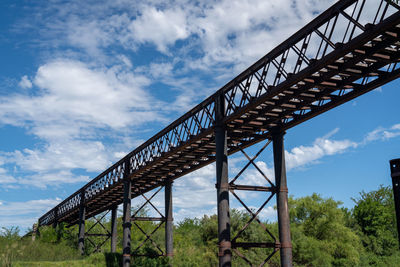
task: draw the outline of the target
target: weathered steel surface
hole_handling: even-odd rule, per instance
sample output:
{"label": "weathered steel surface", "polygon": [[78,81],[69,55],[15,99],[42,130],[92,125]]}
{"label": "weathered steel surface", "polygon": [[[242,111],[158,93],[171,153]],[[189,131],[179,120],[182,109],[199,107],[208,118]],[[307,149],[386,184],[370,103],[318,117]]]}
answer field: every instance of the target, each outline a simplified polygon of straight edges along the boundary
{"label": "weathered steel surface", "polygon": [[394,159],[390,161],[391,174],[393,187],[393,191],[395,206],[396,217],[398,234],[399,238],[399,248],[400,246],[400,159]]}
{"label": "weathered steel surface", "polygon": [[[78,242],[78,248],[79,252],[83,255],[85,251],[84,250],[85,232],[85,226],[86,212],[86,208],[84,204],[84,198],[82,198],[79,207],[79,223]],[[83,194],[83,193],[84,192],[80,193]]]}
{"label": "weathered steel surface", "polygon": [[166,182],[165,187],[165,218],[166,222],[165,229],[165,248],[166,256],[170,256],[169,257],[173,256],[173,204],[172,199],[173,201],[172,194],[172,181],[170,180]]}
{"label": "weathered steel surface", "polygon": [[218,242],[219,250],[218,254],[220,267],[227,267],[231,266],[231,260],[232,254],[231,247],[230,224],[229,190],[228,171],[227,133],[226,125],[223,122],[225,111],[225,100],[221,95],[216,101],[215,107],[216,119],[215,132],[216,154],[216,178],[217,200],[218,231]]}
{"label": "weathered steel surface", "polygon": [[117,208],[116,206],[112,208],[111,213],[112,211],[111,218],[111,252],[115,253],[116,252],[117,242]]}
{"label": "weathered steel surface", "polygon": [[129,267],[131,263],[131,193],[132,183],[129,177],[129,171],[126,167],[127,161],[125,163],[125,168],[123,182],[123,252],[123,258],[122,267]]}
{"label": "weathered steel surface", "polygon": [[271,137],[270,129],[277,127],[286,130],[311,118],[400,77],[399,58],[400,13],[398,6],[389,1],[365,0],[342,0],[335,4],[243,72],[219,90],[102,173],[40,218],[39,225],[51,225],[54,221],[74,224],[79,221],[80,192],[84,192],[86,211],[86,217],[89,218],[123,202],[123,174],[127,167],[131,183],[132,199],[162,185],[169,179],[173,180],[215,161],[215,101],[221,97],[225,99],[226,107],[223,122],[227,131],[227,151],[231,154],[260,141]]}
{"label": "weathered steel surface", "polygon": [[277,201],[278,225],[279,231],[280,249],[281,267],[293,267],[292,258],[292,247],[290,231],[289,209],[288,206],[288,191],[286,177],[285,156],[283,136],[284,136],[284,132],[279,131],[272,134],[273,144],[274,164]]}

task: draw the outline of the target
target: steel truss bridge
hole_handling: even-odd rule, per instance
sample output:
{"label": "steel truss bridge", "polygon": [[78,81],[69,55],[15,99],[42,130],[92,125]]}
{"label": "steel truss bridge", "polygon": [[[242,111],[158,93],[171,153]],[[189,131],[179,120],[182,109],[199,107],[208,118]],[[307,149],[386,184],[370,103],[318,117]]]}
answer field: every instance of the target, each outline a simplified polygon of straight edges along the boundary
{"label": "steel truss bridge", "polygon": [[[155,231],[165,224],[165,252],[159,247],[160,255],[173,256],[172,211],[172,181],[216,161],[216,185],[218,208],[219,266],[231,266],[232,251],[252,265],[242,248],[271,248],[271,253],[261,260],[260,266],[264,265],[275,252],[280,251],[281,266],[292,266],[292,252],[287,201],[288,192],[286,182],[283,136],[288,129],[400,77],[399,59],[400,53],[400,8],[395,1],[383,0],[340,0],[209,97],[117,162],[48,212],[39,219],[39,227],[64,222],[70,225],[79,225],[79,247],[83,253],[85,239],[90,239],[91,234],[85,231],[85,220],[107,211],[112,211],[113,228],[104,235],[111,238],[113,252],[116,244],[116,207],[123,203],[123,266],[129,266],[131,259],[130,235],[132,223],[140,228],[136,221],[160,221]],[[237,177],[228,180],[228,156],[239,151],[244,152],[249,162],[239,175],[250,165],[254,165],[266,179],[266,186],[236,184]],[[145,193],[158,188],[156,193],[165,188],[165,214],[159,213],[160,217],[141,217],[137,214],[131,214],[131,199],[143,195],[148,203],[155,207]],[[243,149],[265,140],[268,145],[272,141],[275,170],[275,182],[264,174],[252,158],[245,153]],[[229,191],[251,214],[249,222],[234,238],[230,236]],[[279,237],[275,237],[256,216],[274,196],[277,200]],[[260,242],[237,242],[238,238],[248,225],[254,221],[258,222],[270,236],[272,241]],[[249,209],[236,194],[237,190],[266,192],[266,200],[257,212]],[[152,241],[150,234],[144,232],[147,241]]]}

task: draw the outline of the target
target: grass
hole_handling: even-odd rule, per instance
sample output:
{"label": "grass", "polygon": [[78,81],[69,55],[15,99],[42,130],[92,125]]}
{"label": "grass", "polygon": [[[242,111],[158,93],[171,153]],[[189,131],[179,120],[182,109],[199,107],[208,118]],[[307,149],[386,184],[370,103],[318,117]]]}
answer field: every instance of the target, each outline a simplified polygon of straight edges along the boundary
{"label": "grass", "polygon": [[55,261],[17,261],[13,262],[12,267],[52,267],[52,266],[59,267],[79,267],[83,266],[88,267],[117,266],[119,265],[107,264],[105,255],[104,254],[98,253],[90,256],[84,259],[77,260]]}

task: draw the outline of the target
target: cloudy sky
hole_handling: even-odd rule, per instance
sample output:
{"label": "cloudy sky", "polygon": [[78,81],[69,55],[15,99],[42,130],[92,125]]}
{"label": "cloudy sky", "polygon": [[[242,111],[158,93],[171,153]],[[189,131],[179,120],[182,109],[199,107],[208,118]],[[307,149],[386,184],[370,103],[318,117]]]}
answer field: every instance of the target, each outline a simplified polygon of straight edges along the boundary
{"label": "cloudy sky", "polygon": [[[51,0],[43,1],[3,0],[0,7],[0,227],[19,226],[23,231],[48,210],[82,186],[99,173],[215,91],[336,1],[330,0],[237,1],[233,0],[205,1],[130,1],[126,0],[106,1]],[[314,192],[343,201],[345,207],[352,207],[351,197],[357,197],[359,191],[376,189],[380,184],[391,184],[388,160],[400,156],[399,81],[387,85],[288,131],[286,135],[286,151],[289,192],[297,198]],[[175,220],[215,213],[215,169],[211,165],[174,182]],[[269,147],[256,161],[267,175],[272,176],[272,155]],[[237,173],[246,162],[244,156],[237,154],[230,159],[230,175]],[[257,208],[266,195],[252,193],[241,195],[249,206]],[[251,167],[243,177],[248,183],[259,184],[263,182],[255,169]],[[261,215],[267,219],[274,220],[274,209],[269,205]],[[154,201],[162,206],[162,195]],[[232,199],[232,207],[240,208],[239,204]],[[257,148],[251,148],[248,154],[255,154]]]}

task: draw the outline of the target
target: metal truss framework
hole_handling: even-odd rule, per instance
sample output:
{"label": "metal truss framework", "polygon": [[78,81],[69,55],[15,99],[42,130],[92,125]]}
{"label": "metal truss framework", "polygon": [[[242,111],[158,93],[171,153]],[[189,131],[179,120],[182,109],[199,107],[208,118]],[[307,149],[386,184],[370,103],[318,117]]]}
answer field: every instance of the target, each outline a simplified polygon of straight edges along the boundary
{"label": "metal truss framework", "polygon": [[[94,249],[93,251],[94,253],[100,251],[101,247],[110,239],[112,235],[111,233],[101,222],[104,218],[111,210],[106,212],[99,218],[95,216],[91,217],[96,221],[85,233],[85,238],[93,245]],[[106,233],[91,233],[91,230],[95,228],[96,225],[100,225],[101,227]],[[96,244],[96,242],[89,238],[92,237],[103,237],[103,240]]]}
{"label": "metal truss framework", "polygon": [[[124,202],[127,196],[134,198],[215,161],[217,157],[216,130],[221,124],[226,132],[226,154],[230,155],[263,140],[272,138],[272,131],[278,129],[282,132],[318,115],[400,77],[399,59],[400,55],[400,7],[391,0],[341,0],[336,3],[212,95],[109,168],[44,215],[39,220],[39,226],[60,222],[75,224],[80,222],[81,203],[84,203],[84,214],[89,218]],[[223,114],[217,115],[217,104],[222,98],[225,104]],[[129,184],[129,190],[125,187]]]}
{"label": "metal truss framework", "polygon": [[[255,156],[251,158],[243,149],[240,150],[245,157],[247,158],[248,162],[229,183],[229,191],[239,202],[251,216],[244,226],[240,230],[232,239],[231,242],[232,250],[240,257],[244,260],[251,266],[257,266],[247,258],[238,248],[273,248],[272,252],[268,255],[266,257],[258,266],[264,266],[268,261],[280,248],[280,243],[277,239],[268,229],[264,223],[257,217],[267,204],[268,204],[275,194],[277,190],[276,186],[255,163],[256,158],[260,155],[271,142],[271,140],[268,140],[261,149],[257,152]],[[236,242],[250,225],[254,221],[259,224],[267,234],[274,242]],[[259,208],[255,211],[249,208],[235,192],[237,190],[264,192],[270,194]],[[252,164],[270,186],[239,185],[235,183],[250,165]]]}
{"label": "metal truss framework", "polygon": [[[81,205],[80,213],[80,217],[78,225],[78,248],[82,255],[86,253],[87,254],[93,253],[101,251],[102,247],[107,241],[111,239],[111,243],[110,252],[116,252],[117,236],[117,206],[114,206],[109,210],[105,212],[99,216],[92,216],[95,223],[91,225],[89,229],[85,232],[86,222],[84,200]],[[111,211],[111,225],[109,230],[103,225],[102,221]],[[94,249],[91,252],[85,251],[85,239],[92,245]],[[103,233],[96,232],[92,232],[97,228],[95,228],[98,224]],[[97,240],[99,237],[103,240]],[[74,225],[69,225],[70,227]]]}
{"label": "metal truss framework", "polygon": [[[158,253],[157,256],[164,256],[167,254],[160,247],[152,238],[155,232],[160,229],[162,225],[166,222],[166,217],[152,204],[151,200],[161,191],[162,187],[158,188],[149,198],[142,194],[142,197],[146,200],[137,210],[131,217],[131,219],[136,227],[146,238],[133,250],[132,255],[135,256],[150,256],[154,257],[156,255],[138,254],[139,250],[147,241],[151,242],[153,246],[157,249]],[[161,217],[141,217],[137,215],[141,212],[148,203]],[[140,221],[153,222],[159,222],[149,234],[136,222]]]}

